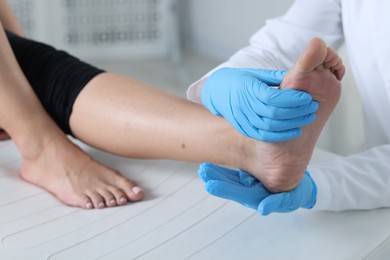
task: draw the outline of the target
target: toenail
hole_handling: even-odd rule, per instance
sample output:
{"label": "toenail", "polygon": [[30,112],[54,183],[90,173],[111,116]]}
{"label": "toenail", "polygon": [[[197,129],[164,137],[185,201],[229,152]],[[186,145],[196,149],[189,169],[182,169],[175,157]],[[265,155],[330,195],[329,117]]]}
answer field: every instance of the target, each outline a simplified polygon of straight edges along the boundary
{"label": "toenail", "polygon": [[104,206],[105,206],[103,202],[100,202],[98,205],[99,208],[104,208]]}
{"label": "toenail", "polygon": [[113,199],[109,201],[109,205],[115,205],[116,201]]}
{"label": "toenail", "polygon": [[132,189],[132,191],[136,194],[143,192],[143,189],[137,186],[134,186]]}
{"label": "toenail", "polygon": [[121,203],[125,203],[127,201],[126,198],[122,197],[119,199],[120,204]]}
{"label": "toenail", "polygon": [[93,207],[92,208],[92,203],[91,202],[87,202],[85,205],[85,208],[88,209],[92,209]]}

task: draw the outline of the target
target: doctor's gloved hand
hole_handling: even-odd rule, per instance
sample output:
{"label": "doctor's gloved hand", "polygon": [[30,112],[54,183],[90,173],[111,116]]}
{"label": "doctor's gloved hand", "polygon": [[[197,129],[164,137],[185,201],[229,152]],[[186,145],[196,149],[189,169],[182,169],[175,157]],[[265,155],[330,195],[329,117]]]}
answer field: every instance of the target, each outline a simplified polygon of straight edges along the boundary
{"label": "doctor's gloved hand", "polygon": [[201,94],[202,104],[215,115],[222,116],[241,133],[246,136],[259,140],[269,142],[279,142],[295,138],[301,134],[301,127],[311,123],[316,119],[314,113],[318,108],[318,103],[312,100],[311,95],[305,92],[296,90],[288,89],[281,90],[269,86],[279,86],[286,72],[286,71],[277,70],[230,68],[223,68],[212,73],[206,81]]}
{"label": "doctor's gloved hand", "polygon": [[215,196],[234,201],[246,207],[257,210],[259,214],[266,216],[273,212],[287,213],[295,210],[299,208],[311,209],[315,204],[317,195],[317,186],[307,171],[299,184],[292,190],[288,192],[274,193],[270,193],[256,178],[242,170],[234,170],[222,167],[209,163],[201,163],[198,174],[205,184],[205,188],[207,192]]}

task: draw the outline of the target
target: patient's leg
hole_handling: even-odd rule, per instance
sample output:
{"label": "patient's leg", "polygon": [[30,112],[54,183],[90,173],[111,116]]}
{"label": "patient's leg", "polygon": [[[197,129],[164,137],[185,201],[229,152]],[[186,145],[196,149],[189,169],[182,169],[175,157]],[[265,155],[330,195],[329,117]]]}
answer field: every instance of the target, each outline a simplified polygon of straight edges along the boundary
{"label": "patient's leg", "polygon": [[[138,81],[112,73],[104,73],[91,80],[76,99],[70,121],[71,130],[77,138],[97,148],[123,156],[148,159],[157,158],[200,162],[207,161],[247,170],[263,181],[272,190],[291,188],[299,181],[305,170],[316,140],[327,118],[336,104],[340,94],[340,81],[335,77],[341,78],[343,69],[339,62],[335,62],[338,57],[332,58],[333,52],[317,42],[313,44],[297,64],[293,71],[287,75],[283,87],[301,88],[312,93],[314,98],[318,100],[321,106],[316,122],[310,127],[305,128],[302,137],[292,141],[278,144],[262,143],[240,135],[224,118],[213,115],[202,106],[163,92]],[[62,189],[60,180],[58,177],[56,189],[50,189],[55,195],[72,193],[69,189]],[[89,190],[88,174],[86,178],[77,183],[80,191]],[[311,55],[311,50],[324,54],[317,58]],[[104,179],[103,174],[93,178],[98,181]],[[331,69],[321,68],[329,65]],[[42,186],[49,186],[43,182]],[[76,175],[68,178],[77,178]]]}
{"label": "patient's leg", "polygon": [[[252,165],[248,170],[265,184],[268,189],[275,192],[292,189],[299,182],[305,171],[310,160],[315,145],[320,133],[336,105],[339,99],[341,92],[341,80],[345,73],[345,69],[339,56],[331,49],[326,47],[325,43],[319,39],[313,39],[309,44],[304,52],[300,57],[292,70],[287,73],[281,85],[281,88],[289,88],[303,90],[308,92],[312,95],[313,99],[319,102],[319,108],[316,114],[316,120],[310,125],[303,127],[301,136],[292,140],[280,143],[257,143],[257,146],[263,156],[258,158],[259,165]],[[254,157],[249,159],[253,161]]]}
{"label": "patient's leg", "polygon": [[[202,106],[168,94],[129,78],[110,73],[103,73],[91,80],[76,99],[70,121],[72,132],[81,140],[100,149],[127,157],[172,159],[199,162],[208,161],[240,167],[241,156],[238,134],[223,118],[214,116]],[[45,128],[44,146],[38,146],[35,141],[42,133],[41,129],[34,130],[19,146],[24,152],[21,175],[25,180],[41,187],[55,195],[59,200],[68,205],[89,208],[102,208],[108,206],[124,205],[129,201],[136,201],[143,198],[144,193],[134,182],[124,177],[118,172],[99,163],[68,140],[54,124]]]}

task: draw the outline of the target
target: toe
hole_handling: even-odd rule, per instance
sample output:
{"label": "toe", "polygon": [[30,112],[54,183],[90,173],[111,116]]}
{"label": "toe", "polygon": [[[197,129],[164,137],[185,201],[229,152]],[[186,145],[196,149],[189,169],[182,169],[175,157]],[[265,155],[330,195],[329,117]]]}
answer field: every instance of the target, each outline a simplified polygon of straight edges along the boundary
{"label": "toe", "polygon": [[343,66],[343,62],[341,58],[339,58],[337,63],[330,67],[332,68],[332,69],[336,71],[341,69],[344,65]]}
{"label": "toe", "polygon": [[142,188],[141,188],[133,181],[127,179],[123,179],[118,183],[118,187],[124,191],[130,201],[137,201],[141,200],[144,196],[144,192]]}
{"label": "toe", "polygon": [[114,195],[117,205],[124,205],[128,202],[127,195],[121,190],[117,188],[112,186],[111,188],[110,186],[110,192]]}
{"label": "toe", "polygon": [[336,64],[339,59],[339,55],[331,48],[327,47],[326,50],[327,50],[325,59],[323,64],[326,69],[328,69]]}
{"label": "toe", "polygon": [[85,195],[83,195],[78,198],[79,203],[78,201],[77,205],[80,207],[86,209],[94,209],[93,204],[89,197]]}
{"label": "toe", "polygon": [[103,208],[105,207],[105,203],[103,197],[98,193],[94,191],[86,195],[90,198],[90,199],[92,203],[94,208]]}
{"label": "toe", "polygon": [[90,200],[84,204],[83,205],[84,208],[87,209],[93,209],[94,207],[91,201]]}
{"label": "toe", "polygon": [[69,196],[68,194],[64,196],[60,195],[56,195],[58,199],[64,203],[69,206],[76,207],[78,207],[86,209],[93,209],[94,207],[92,202],[90,198],[87,196],[83,194],[81,195],[76,193]]}
{"label": "toe", "polygon": [[113,179],[112,177],[108,183],[112,184],[110,185],[116,188],[112,190],[112,191],[116,198],[119,205],[123,205],[127,203],[129,201],[138,201],[144,198],[144,193],[143,189],[138,186],[137,183],[123,176],[120,172],[114,171],[115,175]]}
{"label": "toe", "polygon": [[335,75],[338,80],[341,80],[345,74],[345,67],[341,58],[340,58],[336,64],[330,68],[331,72]]}
{"label": "toe", "polygon": [[326,57],[324,61],[324,63],[327,63],[334,59],[337,55],[338,57],[337,53],[332,49],[333,48],[327,47],[327,53]]}
{"label": "toe", "polygon": [[338,70],[334,72],[335,75],[338,80],[342,80],[342,79],[344,76],[346,71],[344,66]]}
{"label": "toe", "polygon": [[112,192],[107,189],[102,189],[104,190],[99,191],[99,194],[104,198],[105,206],[109,207],[113,207],[117,205],[116,199]]}
{"label": "toe", "polygon": [[324,67],[328,69],[331,68],[335,67],[340,61],[340,57],[339,56],[333,49],[329,48],[328,49],[327,56],[325,61],[324,63]]}
{"label": "toe", "polygon": [[132,191],[131,189],[132,196],[131,194],[131,199],[134,201],[138,201],[143,199],[144,195],[144,191],[141,187],[137,186],[133,186]]}
{"label": "toe", "polygon": [[303,53],[299,58],[294,68],[300,73],[307,73],[312,71],[317,67],[323,64],[327,55],[327,49],[326,45],[324,41],[318,38],[313,38],[309,43]]}

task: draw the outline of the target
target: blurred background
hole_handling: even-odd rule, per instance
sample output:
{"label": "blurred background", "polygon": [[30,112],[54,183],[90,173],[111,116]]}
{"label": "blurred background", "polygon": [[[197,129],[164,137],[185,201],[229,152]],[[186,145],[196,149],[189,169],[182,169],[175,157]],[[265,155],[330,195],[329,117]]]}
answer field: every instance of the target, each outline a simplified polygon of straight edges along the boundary
{"label": "blurred background", "polygon": [[[64,49],[80,58],[107,70],[123,74],[146,82],[154,86],[183,97],[188,86],[219,64],[227,59],[240,48],[246,46],[251,35],[264,25],[266,20],[283,14],[293,2],[293,0],[244,0],[118,0],[9,0],[28,37],[51,44],[58,48]],[[317,147],[343,155],[359,152],[363,149],[363,121],[359,97],[354,85],[351,74],[348,69],[343,84],[343,94],[342,99],[328,124],[322,133]],[[340,53],[348,67],[348,60],[342,47]]]}

